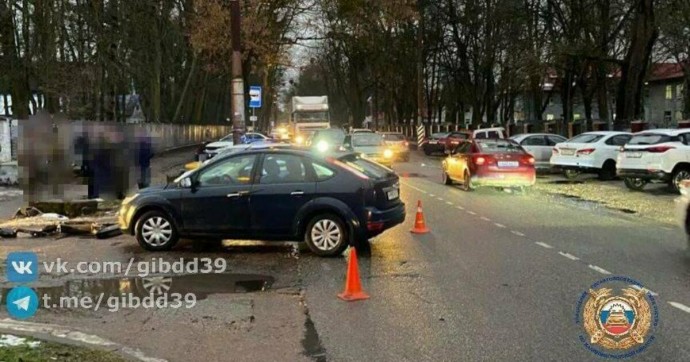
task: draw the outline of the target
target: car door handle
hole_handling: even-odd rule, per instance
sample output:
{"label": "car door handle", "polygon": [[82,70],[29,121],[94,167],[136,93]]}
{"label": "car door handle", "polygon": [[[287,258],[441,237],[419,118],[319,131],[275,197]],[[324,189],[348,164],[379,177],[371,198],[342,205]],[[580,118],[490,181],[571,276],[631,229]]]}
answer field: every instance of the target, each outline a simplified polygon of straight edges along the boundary
{"label": "car door handle", "polygon": [[248,195],[250,193],[247,191],[241,191],[239,192],[227,194],[227,197],[230,198],[240,197]]}
{"label": "car door handle", "polygon": [[304,192],[302,191],[294,191],[290,194],[293,196],[299,196],[304,195]]}

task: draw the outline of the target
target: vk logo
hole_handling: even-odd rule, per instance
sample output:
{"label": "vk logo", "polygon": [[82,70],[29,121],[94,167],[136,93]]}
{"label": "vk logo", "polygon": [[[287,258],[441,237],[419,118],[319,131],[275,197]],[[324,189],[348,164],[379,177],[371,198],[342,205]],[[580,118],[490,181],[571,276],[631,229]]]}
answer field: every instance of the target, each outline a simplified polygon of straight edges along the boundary
{"label": "vk logo", "polygon": [[36,312],[39,302],[37,294],[30,288],[23,286],[12,288],[6,297],[6,305],[8,313],[11,317],[18,319],[25,319],[33,316]]}
{"label": "vk logo", "polygon": [[7,281],[14,283],[21,283],[32,282],[38,279],[38,260],[37,255],[33,252],[13,252],[8,254],[6,261]]}

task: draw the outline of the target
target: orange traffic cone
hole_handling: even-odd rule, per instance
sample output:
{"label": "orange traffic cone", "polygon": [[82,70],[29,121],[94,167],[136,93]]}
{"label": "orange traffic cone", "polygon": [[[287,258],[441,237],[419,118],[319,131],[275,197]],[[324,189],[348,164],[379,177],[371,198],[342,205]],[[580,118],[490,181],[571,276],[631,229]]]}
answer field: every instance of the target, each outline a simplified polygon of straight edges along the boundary
{"label": "orange traffic cone", "polygon": [[368,299],[369,297],[362,289],[359,273],[356,252],[355,248],[350,248],[350,254],[348,264],[346,279],[345,289],[343,293],[338,294],[339,298],[346,301],[354,301]]}
{"label": "orange traffic cone", "polygon": [[421,200],[418,200],[417,211],[416,215],[415,224],[412,230],[410,230],[411,233],[420,234],[424,234],[429,232],[430,231],[426,226],[423,213],[422,208]]}

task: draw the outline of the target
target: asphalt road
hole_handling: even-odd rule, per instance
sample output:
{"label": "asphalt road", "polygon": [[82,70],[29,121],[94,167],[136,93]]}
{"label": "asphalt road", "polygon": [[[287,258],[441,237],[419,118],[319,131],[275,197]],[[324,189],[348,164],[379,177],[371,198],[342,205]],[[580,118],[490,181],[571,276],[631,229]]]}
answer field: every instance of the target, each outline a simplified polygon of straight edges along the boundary
{"label": "asphalt road", "polygon": [[[645,360],[690,360],[690,309],[681,309],[690,305],[690,262],[684,258],[685,239],[681,231],[655,222],[536,194],[517,195],[491,189],[468,192],[442,185],[437,161],[415,155],[409,163],[397,165],[396,170],[403,176],[401,193],[408,207],[407,223],[384,234],[372,243],[371,256],[360,258],[364,287],[371,297],[368,301],[348,304],[337,300],[333,286],[343,282],[344,261],[306,257],[302,259],[302,276],[310,313],[328,360],[340,361],[377,360],[395,361],[400,360],[592,360],[598,358],[577,339],[583,330],[574,322],[578,297],[598,280],[614,275],[626,276],[638,281],[657,295],[660,323],[655,333],[655,340],[648,349],[634,358]],[[410,235],[417,200],[422,200],[427,224],[433,232],[423,236]]]}
{"label": "asphalt road", "polygon": [[[517,195],[491,189],[468,192],[441,184],[439,159],[414,154],[411,161],[394,166],[401,176],[401,196],[407,205],[408,221],[373,240],[370,252],[358,255],[362,282],[370,300],[348,303],[336,298],[344,286],[346,258],[318,258],[304,249],[287,245],[226,241],[224,246],[210,246],[184,241],[171,252],[153,253],[142,250],[130,235],[104,240],[70,238],[2,240],[0,254],[18,250],[36,250],[41,260],[94,261],[143,261],[159,258],[170,261],[221,257],[229,267],[225,275],[211,275],[189,282],[173,274],[172,285],[177,291],[198,293],[199,303],[192,309],[130,309],[117,311],[72,309],[41,309],[30,321],[60,325],[95,334],[170,361],[187,360],[393,361],[538,360],[578,361],[599,359],[578,340],[584,331],[574,322],[578,297],[599,279],[619,275],[638,280],[656,295],[660,321],[650,347],[633,359],[690,361],[690,260],[684,258],[685,236],[681,230],[653,220],[594,206],[590,203],[535,192]],[[142,280],[98,273],[86,275],[54,274],[43,270],[36,288],[57,287],[69,296],[104,292],[111,296],[140,285]],[[422,201],[429,234],[419,236],[410,234],[418,199]],[[238,278],[257,279],[243,285]],[[2,281],[3,293],[12,286]],[[8,316],[2,308],[0,318]]]}

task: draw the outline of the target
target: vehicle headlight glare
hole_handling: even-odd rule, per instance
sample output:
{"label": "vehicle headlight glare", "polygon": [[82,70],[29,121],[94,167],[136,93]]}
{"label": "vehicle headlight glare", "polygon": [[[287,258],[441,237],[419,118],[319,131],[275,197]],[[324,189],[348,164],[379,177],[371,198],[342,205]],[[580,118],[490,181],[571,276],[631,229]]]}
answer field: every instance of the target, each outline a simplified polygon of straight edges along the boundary
{"label": "vehicle headlight glare", "polygon": [[318,151],[322,152],[326,152],[329,148],[329,144],[325,141],[321,140],[323,141],[318,142],[317,147]]}
{"label": "vehicle headlight glare", "polygon": [[392,158],[393,156],[393,151],[389,149],[386,149],[383,154],[385,158]]}

